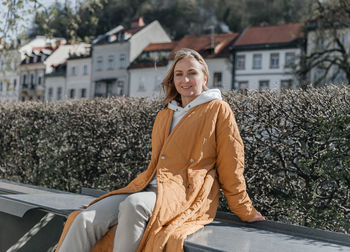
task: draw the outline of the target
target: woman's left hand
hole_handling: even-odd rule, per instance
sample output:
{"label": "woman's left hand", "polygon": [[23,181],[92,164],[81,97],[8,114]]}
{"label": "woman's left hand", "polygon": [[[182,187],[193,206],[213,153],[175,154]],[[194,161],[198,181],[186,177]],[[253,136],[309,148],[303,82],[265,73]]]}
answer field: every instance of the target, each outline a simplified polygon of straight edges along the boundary
{"label": "woman's left hand", "polygon": [[262,215],[259,211],[255,216],[248,220],[246,221],[249,222],[264,221],[265,219],[263,215],[262,217]]}

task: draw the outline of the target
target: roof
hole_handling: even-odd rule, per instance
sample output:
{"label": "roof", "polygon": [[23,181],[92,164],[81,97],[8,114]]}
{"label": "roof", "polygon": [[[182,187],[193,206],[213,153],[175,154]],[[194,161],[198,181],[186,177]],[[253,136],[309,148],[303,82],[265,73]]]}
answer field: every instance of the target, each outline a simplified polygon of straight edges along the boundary
{"label": "roof", "polygon": [[172,51],[175,47],[177,43],[178,42],[165,42],[161,43],[152,43],[147,46],[143,51],[145,52],[158,51]]}
{"label": "roof", "polygon": [[[176,51],[182,48],[188,48],[196,50],[198,52],[205,58],[228,57],[230,54],[229,47],[232,43],[238,36],[238,33],[226,33],[222,34],[215,34],[193,35],[185,35],[177,44],[170,56],[170,58],[174,58]],[[214,52],[212,48],[211,49],[212,38],[214,43]]]}
{"label": "roof", "polygon": [[141,55],[132,62],[128,68],[128,69],[145,68],[157,67],[166,66],[168,63],[168,57],[163,55],[164,56],[156,59],[154,58],[141,59],[140,56],[145,53],[152,52],[165,52],[169,53],[173,51],[177,44],[176,40],[175,42],[168,42],[154,43],[150,43],[143,51]]}
{"label": "roof", "polygon": [[303,23],[290,23],[286,24],[269,26],[256,26],[247,28],[237,40],[234,45],[237,46],[255,45],[262,44],[273,44],[288,43],[304,37],[304,33],[302,29],[304,25]]}
{"label": "roof", "polygon": [[147,26],[143,26],[139,27],[125,28],[120,30],[115,33],[111,34],[106,34],[101,37],[95,44],[105,44],[114,43],[122,41],[126,41],[135,34]]}

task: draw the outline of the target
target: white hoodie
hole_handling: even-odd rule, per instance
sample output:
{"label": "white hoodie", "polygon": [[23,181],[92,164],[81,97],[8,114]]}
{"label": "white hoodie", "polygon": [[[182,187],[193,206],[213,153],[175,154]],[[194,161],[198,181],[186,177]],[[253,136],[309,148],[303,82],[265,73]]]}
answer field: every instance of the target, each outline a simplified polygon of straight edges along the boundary
{"label": "white hoodie", "polygon": [[[208,90],[201,93],[201,94],[188,104],[184,108],[180,105],[174,100],[169,103],[168,106],[169,109],[174,110],[172,121],[172,123],[169,134],[171,133],[173,129],[189,110],[201,104],[206,103],[213,100],[222,100],[221,91],[218,89],[210,89]],[[157,187],[156,178],[156,174],[150,183],[153,187]]]}

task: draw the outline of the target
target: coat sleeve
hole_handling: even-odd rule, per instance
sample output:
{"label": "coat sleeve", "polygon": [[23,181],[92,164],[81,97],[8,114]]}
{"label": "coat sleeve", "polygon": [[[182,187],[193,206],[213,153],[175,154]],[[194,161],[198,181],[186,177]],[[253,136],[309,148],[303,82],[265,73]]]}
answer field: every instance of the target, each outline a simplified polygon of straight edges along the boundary
{"label": "coat sleeve", "polygon": [[243,173],[244,173],[244,146],[238,130],[234,115],[230,107],[227,103],[223,102],[219,110],[216,127],[217,151],[216,167],[221,188],[223,191],[231,211],[237,215],[241,220],[246,221],[253,217],[257,214],[257,210],[253,206],[251,201],[246,191],[246,185]]}

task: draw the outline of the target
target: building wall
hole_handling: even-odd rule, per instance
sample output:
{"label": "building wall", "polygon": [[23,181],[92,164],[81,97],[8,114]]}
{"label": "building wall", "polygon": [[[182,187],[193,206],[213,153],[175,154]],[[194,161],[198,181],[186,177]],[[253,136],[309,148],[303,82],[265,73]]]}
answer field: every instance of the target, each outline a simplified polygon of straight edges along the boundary
{"label": "building wall", "polygon": [[[285,49],[263,50],[242,51],[238,51],[236,55],[235,85],[235,89],[240,89],[240,84],[243,82],[247,82],[247,86],[242,89],[256,90],[260,89],[259,81],[268,81],[269,85],[268,89],[272,89],[277,90],[281,88],[281,81],[292,80],[292,87],[290,88],[295,88],[295,77],[293,67],[287,66],[286,63],[286,54],[290,53],[294,54],[294,61],[297,65],[301,52],[301,50],[297,48],[293,48],[291,49]],[[261,69],[253,69],[253,59],[254,55],[261,55]],[[241,55],[245,55],[245,62],[244,69],[237,69],[237,61]],[[278,66],[275,68],[271,68],[271,54],[278,54]]]}
{"label": "building wall", "polygon": [[[68,99],[72,99],[87,98],[92,96],[90,88],[91,74],[91,58],[71,59],[67,60],[66,81],[66,87],[65,94]],[[75,97],[71,97],[73,93]]]}
{"label": "building wall", "polygon": [[19,73],[20,53],[16,50],[10,50],[6,51],[0,51],[0,101],[18,101],[19,97],[19,93],[20,81]]}
{"label": "building wall", "polygon": [[[229,58],[216,58],[212,59],[206,59],[206,60],[209,70],[210,75],[208,85],[209,88],[218,88],[223,91],[226,91],[231,90],[232,82],[232,64]],[[214,81],[214,77],[215,73],[221,75],[221,82],[221,86],[217,86],[217,84],[220,84],[220,83]]]}
{"label": "building wall", "polygon": [[170,64],[166,65],[168,66],[164,66],[155,68],[143,68],[131,69],[129,70],[130,74],[130,97],[152,97],[161,96],[164,94],[161,87],[161,83],[168,71]]}
{"label": "building wall", "polygon": [[65,100],[66,98],[64,91],[65,91],[66,81],[65,75],[53,76],[47,75],[45,80],[46,84],[45,91],[45,102],[50,102],[62,100]]}
{"label": "building wall", "polygon": [[[109,79],[114,81],[111,92],[115,95],[123,95],[127,94],[128,74],[127,67],[130,62],[130,44],[127,42],[118,42],[120,43],[115,43],[100,45],[96,45],[93,47],[92,62],[92,66],[91,97],[101,94],[105,92],[106,86],[103,80]],[[117,87],[117,82],[123,87]],[[103,63],[99,63],[100,60]],[[101,67],[98,66],[101,64]]]}
{"label": "building wall", "polygon": [[[143,50],[146,47],[151,43],[160,42],[170,42],[171,40],[164,30],[160,25],[158,21],[154,21],[135,34],[127,41],[113,43],[93,46],[92,63],[92,79],[91,88],[92,92],[91,96],[102,96],[102,94],[115,95],[124,95],[131,96],[129,73],[127,69],[129,65]],[[99,70],[99,60],[101,61],[102,58],[102,68]],[[114,64],[111,64],[111,59],[114,59]]]}
{"label": "building wall", "polygon": [[[42,101],[44,100],[45,78],[44,78],[46,66],[43,62],[38,63],[26,64],[20,66],[20,90],[19,99],[20,101],[31,100],[35,100]],[[33,74],[33,82],[31,77]]]}
{"label": "building wall", "polygon": [[53,69],[52,65],[57,65],[61,64],[65,62],[69,56],[70,53],[81,54],[85,53],[86,49],[89,45],[90,44],[80,43],[82,44],[70,45],[62,45],[51,54],[45,61],[46,69],[46,74],[51,73]]}
{"label": "building wall", "polygon": [[[329,38],[335,37],[331,34],[326,34],[331,32],[326,30],[325,34],[319,34],[317,30],[312,30],[307,32],[307,55],[311,56],[310,55],[315,52],[320,51],[324,51],[324,49],[331,49],[337,47]],[[331,82],[333,84],[339,84],[347,82],[346,75],[335,66],[332,66],[326,78],[321,79],[323,74],[322,69],[315,67],[310,71],[309,76],[310,82],[313,83],[317,82],[319,80],[322,84]],[[349,28],[345,29],[338,29],[338,36],[341,42],[345,47],[347,49],[347,53],[350,53],[350,29]],[[332,52],[333,56],[337,54],[337,52]]]}

